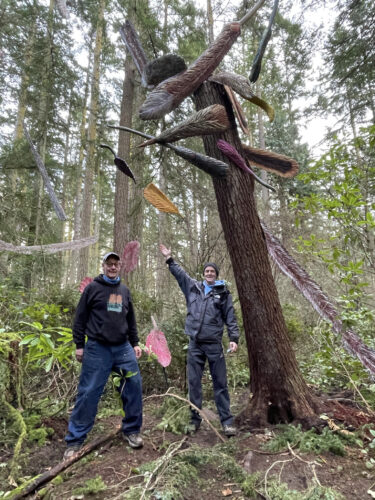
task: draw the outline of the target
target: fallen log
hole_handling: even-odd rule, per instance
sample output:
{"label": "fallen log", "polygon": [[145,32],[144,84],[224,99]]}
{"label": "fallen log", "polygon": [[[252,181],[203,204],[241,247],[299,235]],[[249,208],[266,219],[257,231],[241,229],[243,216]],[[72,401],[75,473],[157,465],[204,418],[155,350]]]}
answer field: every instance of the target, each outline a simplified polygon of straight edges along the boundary
{"label": "fallen log", "polygon": [[32,479],[25,485],[20,486],[11,492],[7,497],[10,500],[17,500],[23,498],[27,495],[33,493],[36,489],[52,480],[60,473],[100,446],[116,437],[121,432],[121,428],[119,425],[115,430],[103,437],[101,437],[84,446],[75,454],[70,458],[59,463],[49,470],[48,470]]}

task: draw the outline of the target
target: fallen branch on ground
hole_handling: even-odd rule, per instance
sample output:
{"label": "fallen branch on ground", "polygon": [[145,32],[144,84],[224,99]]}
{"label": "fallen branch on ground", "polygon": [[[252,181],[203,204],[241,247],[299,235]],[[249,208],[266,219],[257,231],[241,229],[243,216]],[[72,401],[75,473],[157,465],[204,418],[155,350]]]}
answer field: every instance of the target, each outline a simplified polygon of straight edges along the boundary
{"label": "fallen branch on ground", "polygon": [[39,487],[49,482],[53,479],[60,473],[82,458],[90,453],[100,446],[116,437],[121,432],[121,428],[119,425],[115,430],[103,437],[101,437],[86,445],[70,458],[59,463],[49,470],[34,478],[24,486],[21,486],[12,492],[7,498],[10,500],[18,500],[35,491]]}
{"label": "fallen branch on ground", "polygon": [[224,439],[210,422],[204,414],[203,411],[196,406],[188,400],[187,399],[175,394],[168,392],[160,395],[152,395],[145,399],[156,397],[163,397],[167,396],[176,398],[189,404],[192,408],[198,412],[200,416],[209,426],[221,441],[225,443],[226,442]]}

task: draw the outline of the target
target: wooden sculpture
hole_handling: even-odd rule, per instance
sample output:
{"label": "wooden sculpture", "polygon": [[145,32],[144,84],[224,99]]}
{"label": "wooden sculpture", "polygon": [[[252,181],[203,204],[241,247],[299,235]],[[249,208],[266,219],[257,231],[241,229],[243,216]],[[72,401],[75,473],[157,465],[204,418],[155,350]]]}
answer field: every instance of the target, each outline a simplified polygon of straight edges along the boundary
{"label": "wooden sculpture", "polygon": [[221,33],[199,58],[189,66],[187,70],[160,83],[148,96],[146,100],[140,109],[139,114],[140,118],[146,120],[160,118],[174,109],[187,97],[193,93],[214,71],[220,63],[240,34],[242,25],[262,6],[265,0],[259,0],[255,6],[239,21],[230,23],[224,27]]}
{"label": "wooden sculpture", "polygon": [[[164,146],[174,151],[176,155],[184,159],[214,177],[225,177],[229,167],[225,162],[196,152],[184,147],[180,147],[169,143],[160,143]],[[106,125],[111,128],[127,131],[141,136],[147,138],[154,138],[153,136],[125,126],[116,126]]]}
{"label": "wooden sculpture", "polygon": [[242,144],[243,153],[245,158],[261,169],[269,171],[282,177],[290,178],[297,175],[299,168],[298,164],[295,160],[284,155],[261,149],[255,148]]}
{"label": "wooden sculpture", "polygon": [[221,139],[217,141],[217,145],[220,150],[234,163],[240,168],[254,177],[255,180],[262,185],[275,192],[275,189],[271,186],[258,177],[246,163],[242,156],[239,153],[232,145],[225,141]]}
{"label": "wooden sculpture", "polygon": [[213,105],[194,113],[188,118],[172,128],[164,131],[158,136],[142,143],[139,147],[142,147],[156,143],[174,142],[187,137],[207,135],[223,131],[227,129],[230,125],[226,111],[224,106],[220,105]]}
{"label": "wooden sculpture", "polygon": [[242,97],[263,109],[267,114],[271,123],[274,119],[274,109],[265,101],[256,95],[251,86],[247,78],[243,77],[243,76],[228,72],[222,72],[212,76],[207,80],[212,81],[220,84],[229,86],[237,93]]}

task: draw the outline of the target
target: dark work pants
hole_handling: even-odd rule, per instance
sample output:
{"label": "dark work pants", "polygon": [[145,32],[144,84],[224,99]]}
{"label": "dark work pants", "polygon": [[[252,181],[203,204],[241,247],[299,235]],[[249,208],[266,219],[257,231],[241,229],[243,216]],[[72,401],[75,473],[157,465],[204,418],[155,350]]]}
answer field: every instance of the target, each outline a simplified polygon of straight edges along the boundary
{"label": "dark work pants", "polygon": [[[213,383],[214,397],[217,409],[220,419],[222,425],[229,425],[233,423],[233,417],[230,411],[230,401],[227,383],[226,365],[222,345],[218,343],[208,344],[210,343],[197,343],[190,339],[188,351],[188,361],[187,359],[188,375],[189,400],[200,409],[202,408],[202,377],[206,360],[208,361],[210,371]],[[192,409],[192,419],[193,423],[200,424],[201,418],[197,412]]]}
{"label": "dark work pants", "polygon": [[89,339],[85,346],[82,367],[75,406],[70,417],[67,434],[65,440],[68,446],[83,444],[88,432],[93,428],[99,401],[108,378],[112,370],[123,376],[123,380],[119,389],[125,415],[122,421],[122,430],[124,434],[139,433],[142,425],[142,380],[134,350],[128,341],[118,346],[104,345]]}

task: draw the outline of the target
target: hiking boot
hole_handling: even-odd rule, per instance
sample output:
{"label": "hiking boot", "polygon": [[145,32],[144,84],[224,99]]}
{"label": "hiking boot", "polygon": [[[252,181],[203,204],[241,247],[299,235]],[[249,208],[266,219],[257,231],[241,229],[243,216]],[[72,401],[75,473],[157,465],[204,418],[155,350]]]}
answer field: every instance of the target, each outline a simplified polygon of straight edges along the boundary
{"label": "hiking boot", "polygon": [[224,434],[228,437],[235,436],[237,432],[237,430],[235,426],[228,424],[226,425],[224,425],[223,428]]}
{"label": "hiking boot", "polygon": [[81,449],[82,445],[71,445],[73,446],[68,446],[65,451],[63,456],[63,460],[67,460],[71,458]]}
{"label": "hiking boot", "polygon": [[128,443],[130,447],[135,449],[137,448],[141,448],[143,445],[143,440],[139,433],[132,433],[134,434],[129,434],[127,435],[123,434],[123,436],[124,440]]}

